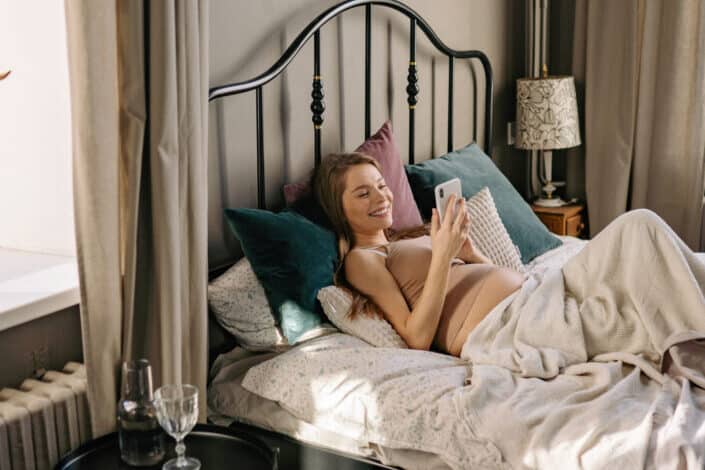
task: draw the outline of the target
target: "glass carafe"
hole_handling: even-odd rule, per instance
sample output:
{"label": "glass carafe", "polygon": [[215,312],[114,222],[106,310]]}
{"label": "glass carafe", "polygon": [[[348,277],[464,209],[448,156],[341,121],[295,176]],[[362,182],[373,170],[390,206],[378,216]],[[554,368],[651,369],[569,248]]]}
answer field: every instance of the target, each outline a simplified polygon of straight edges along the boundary
{"label": "glass carafe", "polygon": [[165,435],[157,419],[155,406],[153,400],[153,393],[151,367],[147,359],[123,362],[122,373],[122,393],[117,409],[117,420],[121,457],[124,462],[133,466],[149,466],[157,464],[163,460],[165,453]]}

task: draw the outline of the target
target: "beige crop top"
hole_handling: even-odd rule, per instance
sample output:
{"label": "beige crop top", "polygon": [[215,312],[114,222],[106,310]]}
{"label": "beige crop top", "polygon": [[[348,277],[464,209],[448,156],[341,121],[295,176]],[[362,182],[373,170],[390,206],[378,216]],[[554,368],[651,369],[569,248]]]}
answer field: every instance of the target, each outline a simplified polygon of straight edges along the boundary
{"label": "beige crop top", "polygon": [[[434,348],[454,355],[459,356],[466,338],[475,326],[502,300],[521,286],[524,276],[520,273],[511,269],[485,264],[467,264],[456,258],[451,265],[448,284],[439,324],[434,339]],[[400,240],[376,248],[356,248],[373,251],[386,257],[386,266],[397,282],[410,310],[414,308],[423,290],[431,259],[431,241],[429,236]]]}

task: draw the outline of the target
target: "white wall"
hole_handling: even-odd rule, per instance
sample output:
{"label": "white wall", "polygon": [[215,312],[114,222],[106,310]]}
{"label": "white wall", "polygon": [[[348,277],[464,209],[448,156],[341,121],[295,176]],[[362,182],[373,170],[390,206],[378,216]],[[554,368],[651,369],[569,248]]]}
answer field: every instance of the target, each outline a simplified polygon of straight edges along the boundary
{"label": "white wall", "polygon": [[64,6],[62,1],[32,1],[0,0],[0,71],[12,70],[11,76],[0,82],[0,247],[67,255],[75,254],[71,166],[71,135],[69,89]]}

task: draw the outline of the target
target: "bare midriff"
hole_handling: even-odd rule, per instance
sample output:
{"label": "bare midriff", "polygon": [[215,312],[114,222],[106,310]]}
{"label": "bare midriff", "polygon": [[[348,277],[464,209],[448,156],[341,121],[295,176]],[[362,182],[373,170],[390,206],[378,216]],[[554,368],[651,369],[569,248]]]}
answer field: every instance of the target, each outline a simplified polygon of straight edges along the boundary
{"label": "bare midriff", "polygon": [[506,268],[485,264],[465,264],[451,267],[449,284],[444,303],[441,317],[434,340],[434,346],[438,349],[458,357],[466,340],[472,331],[502,300],[521,287],[523,276],[516,271]]}
{"label": "bare midriff", "polygon": [[[472,331],[502,300],[521,287],[525,276],[514,270],[487,264],[466,264],[456,258],[450,268],[448,286],[438,327],[434,339],[434,347],[439,350],[459,357],[466,339]],[[430,237],[426,236],[389,243],[386,248],[387,253],[386,266],[397,281],[410,309],[414,307],[420,296],[424,286],[431,260],[431,250]]]}

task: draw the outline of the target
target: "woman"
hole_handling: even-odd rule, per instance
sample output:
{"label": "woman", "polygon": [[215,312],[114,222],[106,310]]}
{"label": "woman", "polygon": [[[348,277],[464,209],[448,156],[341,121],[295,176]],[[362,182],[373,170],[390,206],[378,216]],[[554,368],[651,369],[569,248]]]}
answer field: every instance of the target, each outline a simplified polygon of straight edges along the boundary
{"label": "woman", "polygon": [[402,236],[389,237],[389,229],[392,224],[393,195],[385,183],[378,164],[372,157],[358,153],[328,155],[321,163],[314,176],[315,194],[338,236],[340,248],[340,265],[336,273],[336,284],[349,288],[355,295],[352,315],[362,311],[373,314],[375,305],[411,348],[428,350],[432,345],[439,350],[458,356],[469,333],[498,303],[521,286],[524,277],[515,271],[493,265],[472,243],[468,235],[469,222],[464,200],[450,197],[447,215],[441,224],[434,208],[429,234],[410,238]]}
{"label": "woman", "polygon": [[[428,349],[433,345],[439,350],[471,359],[475,363],[499,365],[532,377],[554,377],[562,367],[616,352],[646,358],[664,372],[669,367],[705,389],[705,299],[705,266],[662,219],[648,209],[633,210],[617,218],[558,271],[524,284],[524,276],[511,270],[494,266],[473,245],[467,235],[469,220],[462,201],[455,201],[456,213],[439,223],[437,212],[433,212],[429,236],[389,236],[393,199],[374,158],[358,153],[330,155],[322,161],[314,176],[315,195],[339,237],[340,263],[335,278],[336,283],[349,288],[355,295],[352,312],[382,313],[411,348]],[[468,336],[497,304],[521,287],[521,291],[501,314],[480,326],[466,343]]]}

